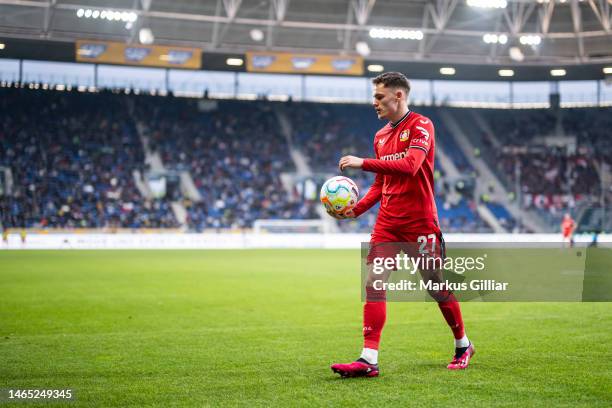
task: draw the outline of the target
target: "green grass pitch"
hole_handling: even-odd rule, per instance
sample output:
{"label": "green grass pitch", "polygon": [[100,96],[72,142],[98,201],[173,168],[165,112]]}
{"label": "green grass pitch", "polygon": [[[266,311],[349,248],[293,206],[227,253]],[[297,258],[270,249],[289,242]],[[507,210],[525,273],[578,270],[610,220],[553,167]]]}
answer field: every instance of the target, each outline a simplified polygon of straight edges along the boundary
{"label": "green grass pitch", "polygon": [[[0,251],[0,388],[73,388],[77,400],[51,406],[382,406],[612,406],[612,303],[463,303],[463,312],[467,330],[478,351],[467,371],[449,372],[445,367],[453,349],[451,333],[434,303],[390,303],[380,357],[381,377],[372,379],[340,379],[329,370],[330,363],[354,360],[361,348],[361,311],[358,251],[314,250],[249,250],[241,251]],[[18,406],[5,400],[0,405]]]}

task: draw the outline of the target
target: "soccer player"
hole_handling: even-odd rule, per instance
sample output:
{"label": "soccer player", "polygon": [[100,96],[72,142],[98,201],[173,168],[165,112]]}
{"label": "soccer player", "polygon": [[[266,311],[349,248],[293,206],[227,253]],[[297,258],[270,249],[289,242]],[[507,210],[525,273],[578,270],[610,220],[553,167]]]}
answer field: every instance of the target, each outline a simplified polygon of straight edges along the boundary
{"label": "soccer player", "polygon": [[[386,320],[386,291],[374,289],[372,275],[372,259],[379,255],[380,243],[417,243],[427,242],[429,249],[437,248],[439,256],[444,256],[443,242],[434,199],[434,153],[435,143],[434,126],[429,118],[409,110],[407,99],[410,89],[409,82],[403,74],[396,72],[386,72],[373,79],[373,105],[379,119],[389,122],[375,134],[373,143],[376,159],[365,159],[353,156],[343,156],[339,162],[340,171],[350,168],[376,173],[375,181],[366,194],[346,217],[357,217],[367,211],[377,202],[381,202],[378,216],[371,237],[368,259],[369,277],[365,286],[366,298],[363,310],[363,333],[364,341],[361,355],[356,361],[346,364],[332,364],[332,370],[344,377],[355,377],[359,376],[374,377],[379,374],[378,353],[382,331]],[[454,370],[467,368],[475,349],[466,336],[459,304],[452,292],[445,289],[431,294],[437,303],[454,336],[456,353],[446,368]]]}
{"label": "soccer player", "polygon": [[576,226],[575,222],[569,213],[565,213],[561,225],[561,230],[563,235],[563,239],[564,243],[569,243],[567,244],[571,247],[575,246],[574,245],[573,233],[574,233]]}

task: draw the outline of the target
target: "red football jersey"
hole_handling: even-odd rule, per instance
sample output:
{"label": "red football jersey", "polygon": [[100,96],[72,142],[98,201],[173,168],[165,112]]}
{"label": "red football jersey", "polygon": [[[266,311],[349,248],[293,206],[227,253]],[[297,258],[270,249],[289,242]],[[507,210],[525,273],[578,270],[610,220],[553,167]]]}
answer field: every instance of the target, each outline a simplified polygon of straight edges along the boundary
{"label": "red football jersey", "polygon": [[434,227],[439,230],[436,204],[434,198],[434,158],[435,140],[434,127],[430,119],[415,112],[410,111],[395,124],[389,123],[377,132],[374,138],[374,149],[377,159],[364,159],[363,170],[377,173],[375,181],[367,193],[354,209],[356,217],[366,211],[380,200],[381,204],[377,224],[398,225],[417,230]]}
{"label": "red football jersey", "polygon": [[561,225],[563,236],[567,237],[571,235],[575,227],[575,223],[573,219],[571,217],[569,218],[564,218]]}

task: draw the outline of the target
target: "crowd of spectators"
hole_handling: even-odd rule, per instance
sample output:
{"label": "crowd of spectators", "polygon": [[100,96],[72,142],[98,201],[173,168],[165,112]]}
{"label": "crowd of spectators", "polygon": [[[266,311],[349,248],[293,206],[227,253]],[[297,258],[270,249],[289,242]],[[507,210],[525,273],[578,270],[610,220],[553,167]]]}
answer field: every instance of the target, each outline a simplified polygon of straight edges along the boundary
{"label": "crowd of spectators", "polygon": [[292,122],[293,142],[307,156],[311,168],[315,171],[328,171],[337,167],[340,157],[349,154],[364,157],[373,157],[373,136],[384,123],[378,120],[371,106],[352,104],[333,104],[301,103],[289,105],[285,108]]}
{"label": "crowd of spectators", "polygon": [[574,154],[568,155],[563,149],[555,148],[549,148],[543,151],[509,152],[500,154],[498,165],[509,175],[513,184],[519,176],[522,192],[528,194],[557,195],[561,194],[584,195],[596,195],[600,192],[599,176],[593,162],[589,156],[584,154]]}
{"label": "crowd of spectators", "polygon": [[612,165],[612,139],[610,136],[610,129],[612,129],[612,108],[606,108],[582,109],[570,109],[563,111],[562,118],[563,127],[566,133],[576,138],[577,149],[588,152],[590,161],[603,161]]}
{"label": "crowd of spectators", "polygon": [[133,183],[132,170],[141,168],[144,162],[143,151],[127,109],[125,97],[109,93],[89,94],[77,92],[35,91],[23,88],[1,88],[0,93],[0,166],[11,169],[13,184],[10,194],[5,194],[1,200],[2,224],[7,227],[117,228],[174,227],[178,225],[167,202],[160,200],[144,201]]}
{"label": "crowd of spectators", "polygon": [[518,162],[521,168],[520,174],[521,178],[520,185],[522,197],[522,207],[526,209],[533,209],[539,212],[545,212],[552,216],[553,224],[560,222],[561,215],[567,212],[572,212],[577,205],[591,201],[598,201],[601,189],[599,175],[589,156],[577,154],[573,155],[567,155],[562,153],[556,154],[554,150],[546,154],[521,154],[506,158],[505,162],[511,161]]}
{"label": "crowd of spectators", "polygon": [[217,101],[201,101],[170,97],[164,98],[140,97],[135,100],[135,115],[137,120],[144,125],[153,150],[158,151],[166,167],[189,171],[201,198],[200,202],[185,198],[184,203],[187,210],[189,227],[197,231],[209,228],[238,228],[251,227],[255,219],[307,219],[318,218],[313,200],[303,200],[288,186],[284,186],[281,181],[281,174],[295,171],[286,138],[281,134],[273,104],[265,102]]}
{"label": "crowd of spectators", "polygon": [[491,167],[497,170],[508,184],[509,191],[520,193],[520,208],[536,211],[551,227],[557,228],[563,214],[569,212],[577,216],[580,208],[588,207],[600,202],[601,192],[601,172],[603,163],[612,164],[612,143],[608,131],[612,125],[612,116],[609,108],[592,108],[588,109],[548,109],[504,111],[498,110],[484,110],[480,113],[490,125],[496,137],[504,147],[486,157]]}
{"label": "crowd of spectators", "polygon": [[552,134],[556,131],[557,115],[553,110],[545,109],[509,110],[505,109],[489,109],[480,111],[489,124],[496,138],[505,146],[523,146],[530,143],[536,137]]}

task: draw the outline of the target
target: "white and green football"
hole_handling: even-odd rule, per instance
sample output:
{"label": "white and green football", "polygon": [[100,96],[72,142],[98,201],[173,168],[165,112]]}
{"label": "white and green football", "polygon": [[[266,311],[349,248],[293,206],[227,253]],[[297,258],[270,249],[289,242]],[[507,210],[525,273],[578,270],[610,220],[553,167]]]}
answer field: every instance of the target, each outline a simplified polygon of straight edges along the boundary
{"label": "white and green football", "polygon": [[348,211],[352,209],[356,205],[359,198],[359,190],[355,182],[348,177],[340,176],[329,178],[322,186],[320,194],[320,199],[326,210],[329,214],[335,217],[344,215]]}

